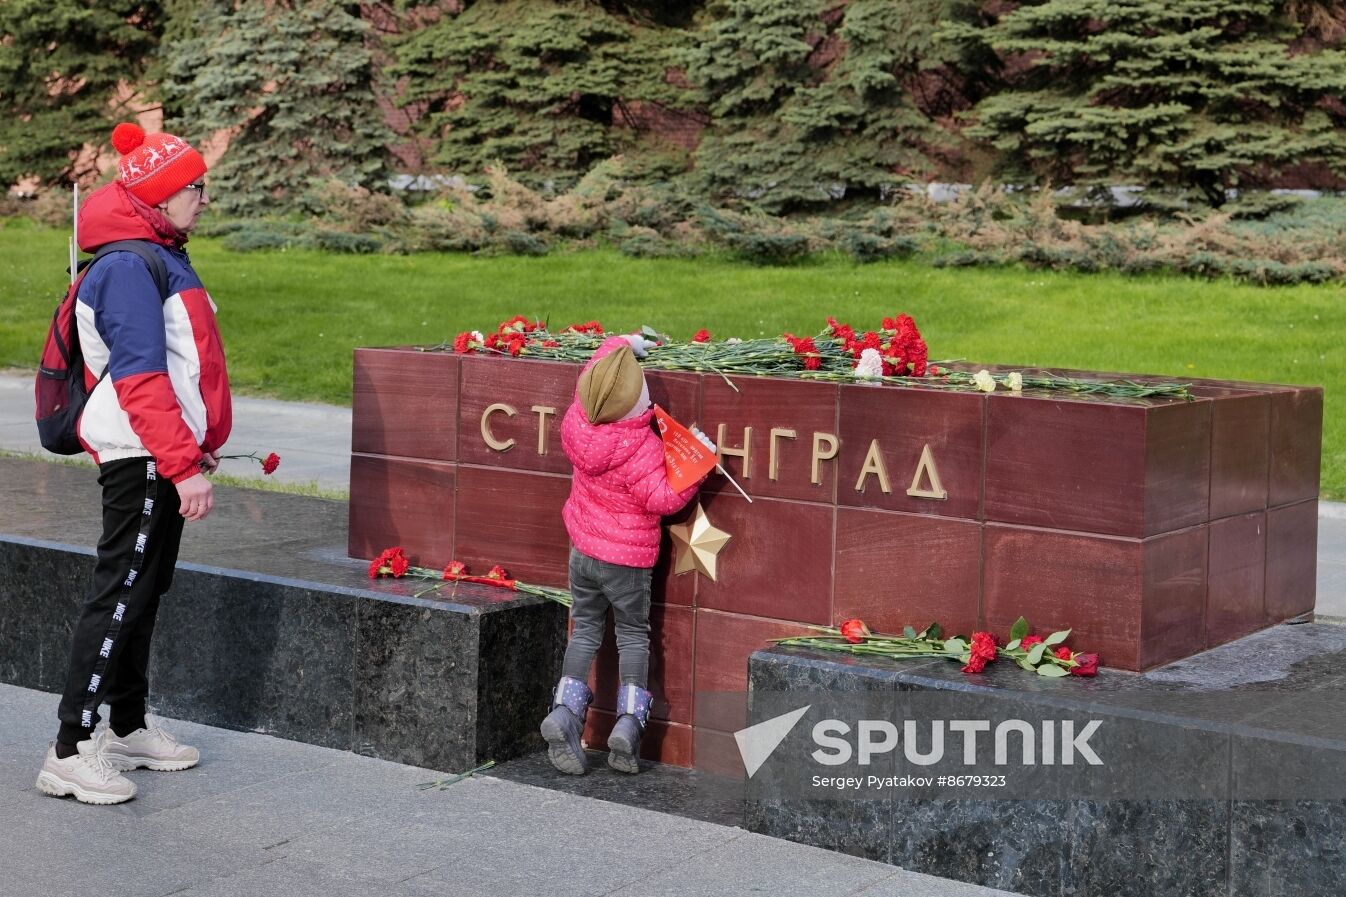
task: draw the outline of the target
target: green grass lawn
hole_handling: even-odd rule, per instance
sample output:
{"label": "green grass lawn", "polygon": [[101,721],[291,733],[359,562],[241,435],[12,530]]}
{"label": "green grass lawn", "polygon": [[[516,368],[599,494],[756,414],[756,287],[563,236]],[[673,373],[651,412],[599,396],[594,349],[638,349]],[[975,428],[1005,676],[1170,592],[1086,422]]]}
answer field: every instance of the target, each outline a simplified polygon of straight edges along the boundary
{"label": "green grass lawn", "polygon": [[[1346,375],[1341,344],[1346,332],[1346,288],[1339,285],[1266,288],[1169,276],[1078,275],[1017,269],[935,269],[920,261],[895,261],[862,266],[835,258],[789,268],[760,268],[728,260],[634,260],[603,250],[536,258],[437,255],[357,257],[302,251],[234,254],[208,239],[192,241],[193,261],[218,306],[233,381],[241,392],[349,404],[351,351],[358,346],[436,343],[470,327],[485,330],[517,312],[562,325],[596,318],[613,330],[649,324],[683,339],[704,325],[718,338],[820,330],[829,313],[853,324],[875,326],[883,316],[905,311],[915,318],[930,346],[931,359],[963,358],[986,363],[1121,370],[1189,377],[1244,379],[1325,386],[1323,489],[1326,496],[1346,498]],[[66,235],[19,220],[0,230],[0,366],[32,368],[52,309],[65,281]]]}

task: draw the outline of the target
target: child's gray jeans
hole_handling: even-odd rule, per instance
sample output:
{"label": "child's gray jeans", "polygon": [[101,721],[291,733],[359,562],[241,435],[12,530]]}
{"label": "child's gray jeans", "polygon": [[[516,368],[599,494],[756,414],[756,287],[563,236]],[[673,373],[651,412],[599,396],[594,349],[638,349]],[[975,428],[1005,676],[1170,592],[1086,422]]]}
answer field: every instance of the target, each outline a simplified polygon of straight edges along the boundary
{"label": "child's gray jeans", "polygon": [[573,602],[571,613],[573,628],[564,658],[563,675],[586,682],[603,637],[608,606],[613,610],[621,683],[647,688],[649,657],[649,624],[652,570],[613,564],[587,556],[572,546],[569,557],[569,581]]}

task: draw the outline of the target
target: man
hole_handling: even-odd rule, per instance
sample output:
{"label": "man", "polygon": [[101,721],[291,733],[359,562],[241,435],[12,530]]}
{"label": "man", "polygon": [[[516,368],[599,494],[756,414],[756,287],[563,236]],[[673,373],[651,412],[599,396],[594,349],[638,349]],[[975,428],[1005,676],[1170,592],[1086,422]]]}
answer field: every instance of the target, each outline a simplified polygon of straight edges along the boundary
{"label": "man", "polygon": [[[142,240],[162,259],[169,278],[165,300],[146,261],[132,252],[113,252],[97,262],[81,281],[76,309],[90,395],[78,425],[81,443],[99,466],[103,523],[92,587],[74,628],[67,680],[59,708],[60,729],[36,782],[42,792],[96,804],[121,803],[135,796],[136,786],[120,772],[135,768],[178,771],[196,765],[200,754],[145,720],[150,644],[160,597],[171,583],[184,522],[204,520],[213,506],[212,487],[203,474],[216,469],[218,451],[229,435],[232,415],[225,361],[212,303],[182,248],[208,201],[203,157],[184,140],[166,133],[148,135],[136,125],[120,124],[111,139],[121,156],[116,180],[91,194],[79,212],[80,247],[89,253],[113,241]],[[95,734],[102,702],[110,706],[109,726]]]}

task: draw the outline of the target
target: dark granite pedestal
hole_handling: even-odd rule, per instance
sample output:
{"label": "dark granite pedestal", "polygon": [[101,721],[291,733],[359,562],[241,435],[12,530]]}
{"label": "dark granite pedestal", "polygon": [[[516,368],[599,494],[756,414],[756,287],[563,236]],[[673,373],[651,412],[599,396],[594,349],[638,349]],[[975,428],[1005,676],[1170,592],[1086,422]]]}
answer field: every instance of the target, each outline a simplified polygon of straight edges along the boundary
{"label": "dark granite pedestal", "polygon": [[[205,522],[187,525],[179,567],[158,615],[150,673],[152,711],[168,716],[276,736],[447,771],[461,771],[489,759],[504,760],[541,749],[537,726],[559,671],[565,636],[565,609],[542,599],[475,585],[451,586],[417,597],[429,582],[367,579],[365,561],[346,558],[347,504],[284,494],[217,487],[215,511]],[[93,468],[0,458],[0,682],[49,691],[61,691],[72,628],[92,570],[92,546],[97,540],[98,489]]]}
{"label": "dark granite pedestal", "polygon": [[[1046,680],[998,662],[983,676],[964,675],[950,662],[889,662],[794,649],[760,651],[750,658],[750,721],[760,723],[807,705],[803,714],[747,785],[746,826],[754,831],[876,859],[921,872],[1042,896],[1255,897],[1346,894],[1346,627],[1306,624],[1277,627],[1142,675],[1105,671],[1095,679]],[[1095,766],[1072,744],[1072,765],[1065,765],[1065,722],[1077,739],[1094,720],[1099,724],[1084,742],[1101,761]],[[1008,722],[1005,756],[997,756],[991,735],[1000,724]],[[929,762],[936,726],[945,737],[943,754]],[[968,756],[967,726],[987,723]],[[881,722],[891,722],[897,735],[890,745]],[[859,778],[854,789],[836,782]]]}

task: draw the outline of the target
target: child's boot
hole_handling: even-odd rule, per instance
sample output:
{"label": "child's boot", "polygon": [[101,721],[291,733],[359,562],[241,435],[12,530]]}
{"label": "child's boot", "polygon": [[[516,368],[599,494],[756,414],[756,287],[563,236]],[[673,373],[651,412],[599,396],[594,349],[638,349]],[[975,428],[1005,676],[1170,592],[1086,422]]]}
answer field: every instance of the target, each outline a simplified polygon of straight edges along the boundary
{"label": "child's boot", "polygon": [[638,760],[641,740],[652,705],[652,692],[632,684],[620,686],[616,708],[618,718],[608,739],[609,754],[608,765],[615,770],[634,774],[640,771]]}
{"label": "child's boot", "polygon": [[593,694],[585,682],[571,677],[562,677],[555,690],[552,709],[541,725],[540,732],[548,744],[548,757],[554,767],[564,773],[581,776],[587,769],[586,758],[581,742],[586,712]]}

